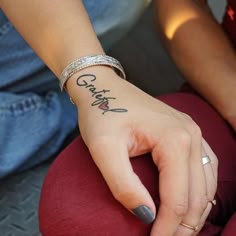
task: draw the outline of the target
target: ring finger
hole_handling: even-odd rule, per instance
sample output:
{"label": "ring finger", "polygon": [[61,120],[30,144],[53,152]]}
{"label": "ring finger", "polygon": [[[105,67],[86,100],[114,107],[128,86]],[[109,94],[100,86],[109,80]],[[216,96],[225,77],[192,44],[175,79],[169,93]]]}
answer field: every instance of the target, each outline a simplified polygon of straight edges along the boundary
{"label": "ring finger", "polygon": [[202,216],[199,224],[198,231],[196,234],[201,230],[204,225],[207,218],[212,208],[216,204],[215,195],[217,188],[217,163],[217,158],[216,156],[204,139],[203,140],[203,151],[202,155],[203,157],[209,158],[209,162],[205,164],[203,164],[206,178],[207,191],[208,201],[208,205]]}
{"label": "ring finger", "polygon": [[192,146],[190,155],[189,172],[190,179],[189,192],[189,206],[188,210],[181,223],[175,235],[178,236],[188,236],[193,235],[193,233],[198,231],[198,226],[201,220],[201,218],[208,204],[207,187],[205,173],[201,158],[202,154],[202,138],[199,134],[199,136],[193,136],[192,141]]}

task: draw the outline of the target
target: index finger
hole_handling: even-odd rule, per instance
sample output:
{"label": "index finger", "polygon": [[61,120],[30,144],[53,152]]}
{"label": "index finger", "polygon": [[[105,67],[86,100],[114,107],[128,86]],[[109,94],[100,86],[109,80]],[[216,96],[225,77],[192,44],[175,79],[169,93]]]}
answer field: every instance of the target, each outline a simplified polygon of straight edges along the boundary
{"label": "index finger", "polygon": [[100,138],[97,143],[95,148],[90,148],[90,151],[95,162],[106,182],[116,200],[117,200],[125,207],[131,212],[135,215],[146,224],[152,223],[155,218],[155,205],[149,193],[138,177],[134,172],[132,168],[128,154],[127,146],[123,140],[123,139],[114,138],[110,137],[109,139],[105,138]]}
{"label": "index finger", "polygon": [[154,223],[152,230],[151,235],[163,235],[165,236],[174,234],[178,228],[180,223],[188,208],[189,182],[189,159],[190,151],[191,139],[188,135],[184,136],[182,140],[179,136],[178,139],[172,137],[171,140],[166,140],[162,142],[166,145],[161,146],[159,142],[158,146],[152,151],[153,158],[159,170],[159,182],[160,202],[161,204],[157,214],[157,217]]}

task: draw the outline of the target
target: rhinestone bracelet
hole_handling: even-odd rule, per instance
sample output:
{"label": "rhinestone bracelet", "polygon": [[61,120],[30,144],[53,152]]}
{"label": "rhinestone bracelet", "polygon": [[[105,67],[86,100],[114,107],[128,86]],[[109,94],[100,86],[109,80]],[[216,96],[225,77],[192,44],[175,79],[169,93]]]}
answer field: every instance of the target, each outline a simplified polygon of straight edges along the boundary
{"label": "rhinestone bracelet", "polygon": [[75,74],[77,72],[85,68],[98,65],[104,65],[112,67],[116,72],[116,73],[124,79],[126,79],[126,76],[124,70],[119,61],[112,57],[105,55],[90,55],[92,56],[87,56],[77,59],[69,64],[69,65],[65,67],[59,78],[61,91],[63,91],[65,84],[71,76]]}

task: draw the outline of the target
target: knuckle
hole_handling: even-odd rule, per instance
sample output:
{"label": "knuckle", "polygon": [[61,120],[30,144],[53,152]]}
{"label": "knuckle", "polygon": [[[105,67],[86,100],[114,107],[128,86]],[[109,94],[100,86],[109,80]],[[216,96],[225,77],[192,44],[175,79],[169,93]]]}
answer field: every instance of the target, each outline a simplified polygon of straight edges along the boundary
{"label": "knuckle", "polygon": [[207,194],[205,195],[201,198],[201,203],[202,207],[201,207],[204,212],[206,208],[207,208],[209,200]]}
{"label": "knuckle", "polygon": [[193,201],[192,206],[193,210],[194,210],[200,214],[202,214],[204,212],[208,205],[209,200],[207,195],[205,195],[201,197],[196,199],[197,200]]}
{"label": "knuckle", "polygon": [[122,203],[128,203],[134,198],[136,194],[135,195],[135,191],[132,186],[126,183],[127,184],[118,185],[114,188],[113,189],[113,195],[116,200]]}
{"label": "knuckle", "polygon": [[188,128],[188,129],[191,134],[192,135],[196,137],[202,137],[202,132],[199,126],[193,121],[191,121],[190,123],[189,121]]}
{"label": "knuckle", "polygon": [[188,207],[188,202],[189,201],[186,200],[182,201],[177,204],[173,207],[173,211],[175,215],[179,218],[181,218],[187,213]]}
{"label": "knuckle", "polygon": [[185,120],[190,121],[192,121],[191,115],[190,117],[188,114],[184,113],[181,114],[184,115]]}
{"label": "knuckle", "polygon": [[179,133],[174,136],[176,142],[176,140],[178,141],[178,145],[180,145],[180,147],[185,148],[189,149],[188,148],[190,147],[191,143],[191,137],[189,133],[184,130],[182,130],[178,132]]}
{"label": "knuckle", "polygon": [[[171,146],[173,151],[174,150],[179,151],[179,150],[188,152],[189,148],[190,150],[192,139],[190,133],[186,130],[182,128],[174,128],[176,129],[172,129],[171,132],[166,133],[163,137],[162,142],[160,146],[163,148],[162,150],[164,154],[169,152]],[[183,155],[180,157],[184,157],[187,155]]]}
{"label": "knuckle", "polygon": [[179,128],[174,128],[170,131],[172,132],[167,133],[165,138],[170,142],[175,143],[181,144],[187,146],[189,146],[191,143],[191,136],[189,132],[185,129],[181,127],[182,128],[177,127]]}

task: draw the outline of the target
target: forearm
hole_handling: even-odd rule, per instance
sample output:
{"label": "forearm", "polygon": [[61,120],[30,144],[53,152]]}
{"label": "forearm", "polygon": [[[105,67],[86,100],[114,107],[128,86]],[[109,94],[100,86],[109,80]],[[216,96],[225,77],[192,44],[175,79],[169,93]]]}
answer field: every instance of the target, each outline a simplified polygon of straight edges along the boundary
{"label": "forearm", "polygon": [[60,0],[37,0],[33,1],[29,0],[24,0],[20,1],[14,0],[0,0],[0,4],[4,12],[9,18],[16,28],[35,51],[58,77],[66,65],[73,60],[82,56],[93,54],[103,53],[103,50],[94,32],[81,0],[68,0],[64,1]]}
{"label": "forearm", "polygon": [[223,114],[226,119],[235,107],[234,101],[236,100],[236,95],[235,91],[236,83],[236,57],[231,45],[220,26],[206,10],[201,7],[201,4],[197,4],[193,1],[187,0],[172,1],[162,0],[156,0],[156,5],[157,21],[165,43],[170,54],[182,73],[191,84]]}

